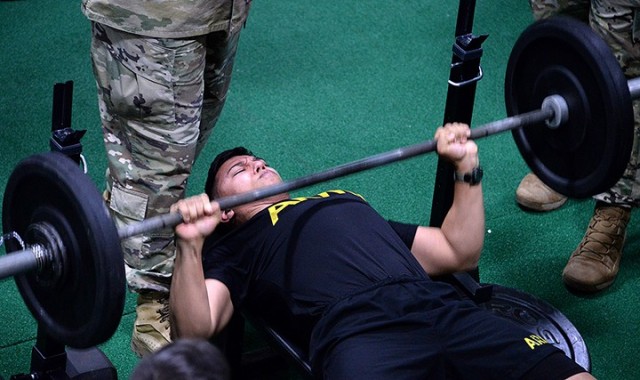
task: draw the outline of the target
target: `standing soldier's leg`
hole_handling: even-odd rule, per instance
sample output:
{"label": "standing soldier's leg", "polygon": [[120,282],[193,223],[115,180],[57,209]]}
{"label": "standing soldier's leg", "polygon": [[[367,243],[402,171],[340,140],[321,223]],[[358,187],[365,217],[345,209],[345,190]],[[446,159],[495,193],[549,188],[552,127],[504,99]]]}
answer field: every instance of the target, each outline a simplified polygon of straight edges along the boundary
{"label": "standing soldier's leg", "polygon": [[[199,131],[204,85],[205,46],[204,38],[174,40],[143,38],[115,30],[99,24],[93,24],[92,55],[99,96],[99,104],[108,161],[106,199],[118,228],[155,215],[167,213],[171,205],[184,196],[187,180],[194,162]],[[140,355],[157,349],[171,340],[168,316],[168,296],[175,252],[172,229],[167,229],[125,239],[122,244],[129,288],[138,294],[136,310],[137,314],[132,339],[132,349]]]}
{"label": "standing soldier's leg", "polygon": [[[631,216],[631,208],[638,205],[640,197],[640,173],[638,169],[639,157],[638,137],[640,133],[640,102],[634,100],[635,135],[632,154],[623,177],[609,190],[594,197],[596,203],[594,214],[589,223],[586,233],[576,249],[572,254],[563,272],[563,280],[568,287],[585,292],[596,292],[609,286],[615,279],[618,272],[628,224]],[[590,18],[590,25],[609,45],[628,78],[640,76],[640,49],[638,27],[638,15],[640,1],[604,0],[593,0]]]}
{"label": "standing soldier's leg", "polygon": [[212,33],[206,37],[206,43],[207,49],[204,78],[205,82],[203,108],[201,117],[200,132],[197,146],[196,157],[200,154],[220,116],[227,97],[227,93],[230,85],[240,33],[239,29],[231,33],[223,32]]}
{"label": "standing soldier's leg", "polygon": [[251,0],[234,1],[231,19],[227,28],[222,31],[211,33],[205,38],[206,56],[204,78],[205,84],[203,106],[201,117],[200,131],[196,149],[196,158],[200,154],[216,124],[226,100],[228,90],[230,85],[240,34],[246,23],[251,4]]}

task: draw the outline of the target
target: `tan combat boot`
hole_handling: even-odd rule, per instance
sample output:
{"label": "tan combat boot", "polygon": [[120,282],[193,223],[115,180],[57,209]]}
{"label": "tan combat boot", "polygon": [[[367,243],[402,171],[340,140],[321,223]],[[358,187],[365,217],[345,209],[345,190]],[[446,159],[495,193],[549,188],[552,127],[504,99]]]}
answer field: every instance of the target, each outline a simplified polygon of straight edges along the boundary
{"label": "tan combat boot", "polygon": [[169,305],[168,294],[156,292],[146,292],[138,295],[137,299],[136,316],[131,342],[131,349],[140,357],[157,350],[170,342]]}
{"label": "tan combat boot", "polygon": [[562,274],[563,280],[566,286],[571,289],[583,292],[594,293],[612,285],[618,272],[626,233],[626,228],[630,219],[631,209],[601,202],[597,202],[594,213],[583,239],[571,256]]}
{"label": "tan combat boot", "polygon": [[562,206],[567,201],[567,197],[556,192],[543,183],[535,174],[529,172],[522,180],[516,190],[516,202],[523,207],[530,210],[539,211],[548,211],[556,209]]}

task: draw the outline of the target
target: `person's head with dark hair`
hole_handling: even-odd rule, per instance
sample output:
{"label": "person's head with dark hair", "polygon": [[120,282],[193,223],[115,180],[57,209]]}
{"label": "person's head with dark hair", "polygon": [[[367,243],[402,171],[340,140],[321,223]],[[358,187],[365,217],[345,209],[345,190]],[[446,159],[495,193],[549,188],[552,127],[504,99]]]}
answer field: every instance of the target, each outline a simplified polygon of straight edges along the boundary
{"label": "person's head with dark hair", "polygon": [[[224,151],[217,155],[210,165],[204,191],[212,200],[251,191],[263,187],[281,183],[282,179],[276,170],[272,168],[262,159],[254,155],[251,151],[244,147],[237,147]],[[285,193],[237,206],[232,209],[222,210],[221,224],[217,227],[215,232],[218,236],[227,232],[231,229],[249,219],[256,213],[264,208],[265,204],[270,205],[275,202],[289,198],[288,194]]]}
{"label": "person's head with dark hair", "polygon": [[131,380],[170,380],[179,379],[202,380],[227,380],[231,379],[229,366],[226,359],[220,350],[208,341],[203,339],[179,339],[146,356],[139,362],[131,376]]}
{"label": "person's head with dark hair", "polygon": [[215,193],[215,187],[214,187],[216,175],[221,166],[228,160],[236,156],[255,156],[252,152],[244,147],[240,146],[230,149],[226,150],[218,154],[214,159],[210,165],[207,178],[205,184],[204,192],[212,199],[218,197],[219,195]]}

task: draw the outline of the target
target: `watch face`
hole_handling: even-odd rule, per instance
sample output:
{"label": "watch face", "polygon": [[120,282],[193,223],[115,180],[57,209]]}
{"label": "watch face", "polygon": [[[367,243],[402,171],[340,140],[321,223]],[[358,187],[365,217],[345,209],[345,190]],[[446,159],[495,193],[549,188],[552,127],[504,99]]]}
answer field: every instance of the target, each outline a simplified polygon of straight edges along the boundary
{"label": "watch face", "polygon": [[481,167],[475,167],[470,173],[466,173],[462,174],[456,172],[454,175],[455,180],[460,181],[474,185],[478,184],[481,182],[483,175],[483,171]]}

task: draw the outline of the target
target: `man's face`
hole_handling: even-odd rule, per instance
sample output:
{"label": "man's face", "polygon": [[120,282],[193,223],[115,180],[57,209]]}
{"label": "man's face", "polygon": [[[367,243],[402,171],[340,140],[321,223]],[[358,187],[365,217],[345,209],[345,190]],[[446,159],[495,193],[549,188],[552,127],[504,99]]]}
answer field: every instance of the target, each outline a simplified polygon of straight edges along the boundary
{"label": "man's face", "polygon": [[220,168],[216,176],[216,180],[218,192],[221,197],[234,195],[283,182],[277,171],[267,165],[264,160],[253,156],[242,155],[233,157],[225,162]]}

